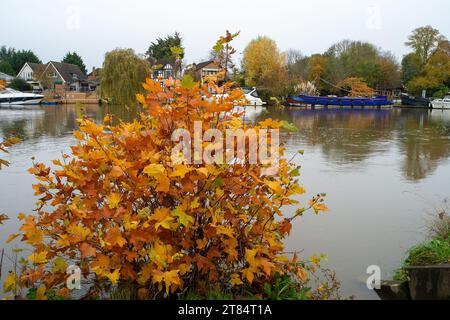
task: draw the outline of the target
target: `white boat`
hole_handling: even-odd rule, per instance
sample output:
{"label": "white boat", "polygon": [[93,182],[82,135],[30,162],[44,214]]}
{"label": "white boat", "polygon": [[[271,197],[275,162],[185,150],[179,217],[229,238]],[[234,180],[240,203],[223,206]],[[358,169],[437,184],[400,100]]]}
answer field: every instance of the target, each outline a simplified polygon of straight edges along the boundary
{"label": "white boat", "polygon": [[449,93],[442,99],[436,99],[432,100],[430,104],[433,109],[450,109],[450,93]]}
{"label": "white boat", "polygon": [[[247,106],[262,106],[266,104],[266,102],[263,102],[258,96],[258,95],[257,91],[255,87],[251,88],[242,88],[245,97],[244,101],[236,101],[236,104],[242,102]],[[208,99],[209,101],[213,101],[215,99],[217,100],[223,97],[227,97],[227,94],[212,94],[212,97]]]}
{"label": "white boat", "polygon": [[251,87],[253,88],[242,88],[243,92],[244,90],[245,97],[248,102],[248,105],[253,106],[262,106],[266,103],[261,100],[258,95],[257,91],[255,87]]}
{"label": "white boat", "polygon": [[44,97],[43,95],[32,93],[27,93],[21,92],[10,88],[6,88],[0,91],[0,105],[4,106],[19,105],[36,105],[40,103]]}

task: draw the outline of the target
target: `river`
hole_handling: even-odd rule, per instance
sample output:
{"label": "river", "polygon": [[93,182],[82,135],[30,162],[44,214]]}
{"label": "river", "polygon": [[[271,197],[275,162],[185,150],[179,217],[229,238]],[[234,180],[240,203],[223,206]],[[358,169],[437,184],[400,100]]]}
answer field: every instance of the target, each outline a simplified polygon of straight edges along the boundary
{"label": "river", "polygon": [[[288,120],[299,128],[298,132],[282,134],[288,155],[304,149],[304,155],[296,158],[302,166],[301,181],[308,193],[300,199],[305,201],[321,191],[327,194],[326,203],[330,211],[319,215],[309,213],[297,220],[286,243],[289,250],[303,250],[302,257],[315,253],[328,254],[327,266],[335,270],[342,285],[343,296],[355,295],[356,299],[377,299],[376,293],[366,287],[366,268],[371,265],[377,265],[381,268],[382,278],[388,278],[399,265],[407,249],[426,237],[426,227],[435,208],[441,206],[450,196],[450,111],[406,109],[380,110],[359,109],[349,110],[333,109],[312,110],[263,108],[248,113],[249,122],[268,117]],[[10,252],[11,247],[3,244],[8,235],[16,231],[20,222],[15,218],[19,212],[31,213],[35,200],[31,186],[35,179],[26,171],[31,165],[33,155],[39,161],[49,164],[51,160],[60,157],[62,151],[67,152],[74,139],[71,134],[77,126],[76,118],[84,114],[100,122],[108,110],[126,119],[132,119],[136,112],[117,107],[84,106],[31,107],[24,109],[0,109],[0,140],[13,134],[19,134],[24,140],[11,148],[11,153],[3,157],[11,162],[11,166],[0,171],[0,213],[6,213],[12,218],[0,226],[0,248],[4,247],[6,252]],[[3,279],[10,263],[4,260]]]}

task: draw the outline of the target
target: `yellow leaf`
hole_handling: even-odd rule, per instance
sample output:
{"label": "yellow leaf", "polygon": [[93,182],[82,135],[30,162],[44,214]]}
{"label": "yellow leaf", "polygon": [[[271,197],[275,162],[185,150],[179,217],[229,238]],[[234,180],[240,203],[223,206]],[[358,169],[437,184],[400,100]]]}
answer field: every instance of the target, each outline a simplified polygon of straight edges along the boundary
{"label": "yellow leaf", "polygon": [[239,275],[235,273],[231,275],[230,284],[233,286],[240,285],[244,284],[243,283]]}
{"label": "yellow leaf", "polygon": [[6,293],[12,291],[10,292],[14,292],[16,291],[17,283],[17,278],[15,273],[13,272],[9,272],[9,273],[5,280],[3,284],[3,291]]}
{"label": "yellow leaf", "polygon": [[105,275],[112,283],[114,285],[116,284],[119,278],[120,274],[120,269],[117,269],[113,271],[115,272],[110,273],[106,273]]}
{"label": "yellow leaf", "polygon": [[179,164],[174,166],[175,170],[172,172],[170,176],[173,177],[179,177],[183,178],[187,173],[191,171],[191,170],[188,166],[181,164]]}
{"label": "yellow leaf", "polygon": [[195,209],[199,207],[200,205],[198,196],[197,198],[196,196],[192,202],[191,201],[190,207],[191,209]]}
{"label": "yellow leaf", "polygon": [[168,271],[164,273],[164,280],[166,289],[166,293],[168,293],[171,286],[178,286],[181,284],[180,279],[178,275],[179,270],[171,270],[173,271]]}
{"label": "yellow leaf", "polygon": [[108,200],[108,204],[111,209],[116,208],[118,205],[121,199],[121,195],[118,193],[111,193],[107,198]]}
{"label": "yellow leaf", "polygon": [[29,261],[35,264],[40,264],[44,263],[48,261],[47,258],[47,251],[43,251],[38,253],[36,252],[29,256],[28,259]]}
{"label": "yellow leaf", "polygon": [[7,238],[6,243],[10,243],[12,241],[21,234],[12,234]]}
{"label": "yellow leaf", "polygon": [[165,173],[165,169],[163,165],[161,164],[151,164],[147,166],[146,166],[143,171],[146,174],[153,177],[161,174]]}
{"label": "yellow leaf", "polygon": [[172,211],[172,215],[179,218],[180,223],[185,226],[188,226],[189,224],[194,222],[194,218],[186,213],[181,207],[177,207],[176,209]]}
{"label": "yellow leaf", "polygon": [[167,229],[171,229],[173,224],[174,218],[170,216],[170,210],[167,208],[158,208],[157,210],[156,208],[154,215],[152,216],[152,220],[154,220],[158,221],[155,225],[156,230],[158,230],[160,226],[161,226]]}
{"label": "yellow leaf", "polygon": [[42,286],[38,288],[36,292],[36,299],[39,300],[45,300],[49,299],[45,296],[46,288],[45,286]]}
{"label": "yellow leaf", "polygon": [[282,194],[283,193],[283,189],[281,187],[281,183],[280,181],[276,181],[264,180],[265,184],[276,193],[278,194]]}
{"label": "yellow leaf", "polygon": [[60,257],[57,257],[54,261],[54,265],[52,268],[52,272],[58,273],[56,272],[65,273],[67,269],[67,265],[65,261]]}

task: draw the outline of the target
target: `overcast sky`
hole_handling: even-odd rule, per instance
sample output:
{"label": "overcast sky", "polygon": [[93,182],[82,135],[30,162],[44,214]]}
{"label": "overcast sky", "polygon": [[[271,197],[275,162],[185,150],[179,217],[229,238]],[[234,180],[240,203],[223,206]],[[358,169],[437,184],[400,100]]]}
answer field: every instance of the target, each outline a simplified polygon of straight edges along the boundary
{"label": "overcast sky", "polygon": [[76,50],[83,58],[89,70],[93,66],[101,66],[105,52],[118,47],[131,47],[138,53],[144,53],[155,38],[176,31],[181,33],[186,51],[185,62],[197,62],[208,56],[208,52],[217,38],[227,29],[234,32],[240,30],[241,34],[235,42],[238,59],[247,42],[259,35],[269,36],[277,42],[281,50],[298,49],[307,54],[322,52],[334,43],[342,39],[365,40],[392,52],[400,59],[409,50],[403,44],[413,28],[429,24],[438,29],[446,36],[450,38],[450,1],[446,0],[361,0],[357,1],[343,0],[260,0],[256,1],[242,0],[172,0],[168,1],[120,0],[0,0],[0,44],[21,49],[31,49],[45,62],[52,60],[60,61],[67,51]]}

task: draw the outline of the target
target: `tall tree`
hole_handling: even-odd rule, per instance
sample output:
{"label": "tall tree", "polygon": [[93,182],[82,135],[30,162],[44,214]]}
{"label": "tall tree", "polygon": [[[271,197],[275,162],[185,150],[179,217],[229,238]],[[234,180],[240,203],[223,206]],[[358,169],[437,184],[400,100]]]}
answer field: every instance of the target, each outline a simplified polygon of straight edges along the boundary
{"label": "tall tree", "polygon": [[404,44],[415,50],[415,52],[419,57],[423,65],[427,63],[430,57],[437,47],[438,43],[442,39],[438,30],[428,25],[427,26],[416,28],[408,38],[408,41]]}
{"label": "tall tree", "polygon": [[423,69],[423,67],[422,62],[420,58],[415,52],[411,52],[403,57],[402,62],[402,81],[406,84],[414,78],[418,76],[422,73]]}
{"label": "tall tree", "polygon": [[184,49],[182,45],[182,39],[179,32],[175,32],[174,35],[168,35],[164,38],[157,38],[156,41],[151,43],[146,53],[147,56],[150,62],[154,63],[157,60],[164,59],[168,59],[175,58],[172,48],[176,47],[182,49],[183,51],[181,55],[181,59],[184,59]]}
{"label": "tall tree", "polygon": [[77,65],[80,69],[85,75],[87,74],[87,70],[85,65],[81,56],[76,53],[75,51],[71,53],[70,50],[64,57],[62,61],[64,63],[68,63]]}
{"label": "tall tree", "polygon": [[20,51],[15,51],[8,60],[9,63],[16,75],[18,73],[26,62],[38,63],[42,63],[41,61],[33,51],[29,50],[18,50]]}
{"label": "tall tree", "polygon": [[106,53],[104,62],[103,63],[102,76],[100,86],[100,97],[111,99],[113,103],[124,105],[130,105],[137,104],[136,97],[137,93],[143,92],[142,84],[146,78],[150,76],[151,72],[149,63],[135,54],[134,50],[130,49],[117,49]]}
{"label": "tall tree", "polygon": [[273,95],[280,95],[285,88],[287,75],[286,59],[286,55],[279,50],[275,41],[265,36],[259,36],[259,37],[251,41],[244,50],[242,64],[245,74],[245,81],[247,85],[261,87]]}
{"label": "tall tree", "polygon": [[13,76],[17,75],[16,74],[14,70],[11,66],[8,61],[4,60],[0,60],[0,72],[2,72],[9,75]]}
{"label": "tall tree", "polygon": [[450,43],[444,36],[440,34],[439,30],[435,29],[430,26],[426,26],[415,29],[409,37],[406,45],[410,46],[414,51],[404,57],[402,63],[402,71],[403,79],[406,83],[409,91],[414,94],[418,95],[424,90],[431,96],[439,96],[449,88],[450,84]]}
{"label": "tall tree", "polygon": [[287,65],[288,71],[290,76],[297,79],[306,80],[307,76],[308,56],[307,58],[303,53],[298,50],[293,49],[289,49],[286,53]]}

